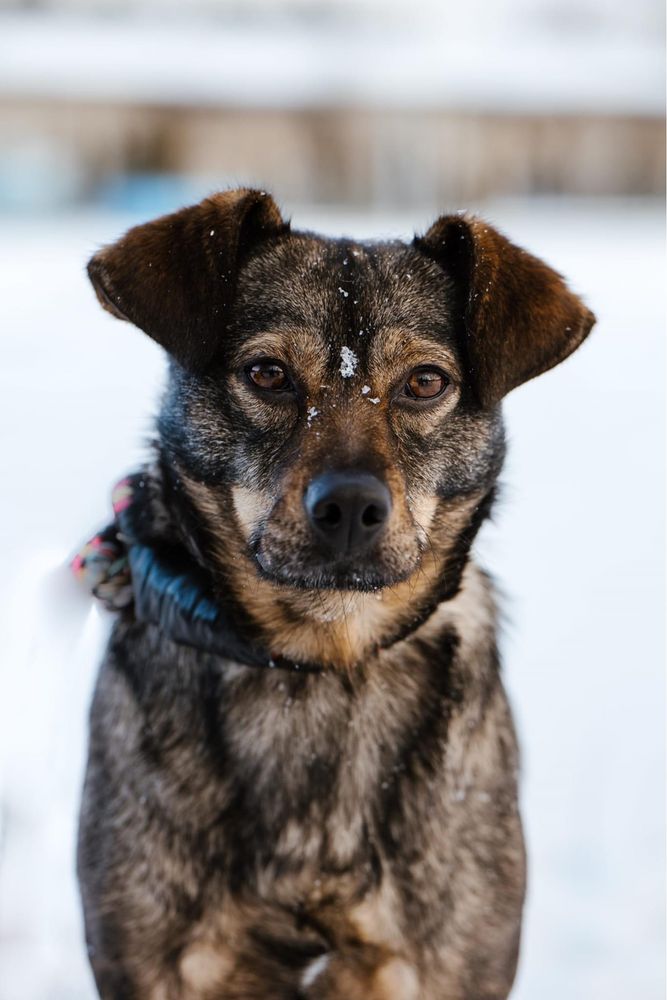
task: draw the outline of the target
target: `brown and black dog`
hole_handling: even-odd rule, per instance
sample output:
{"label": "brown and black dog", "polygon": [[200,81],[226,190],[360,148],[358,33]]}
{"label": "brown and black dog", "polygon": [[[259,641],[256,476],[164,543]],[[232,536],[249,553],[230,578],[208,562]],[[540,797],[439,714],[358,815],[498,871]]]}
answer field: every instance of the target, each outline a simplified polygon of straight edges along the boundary
{"label": "brown and black dog", "polygon": [[524,850],[517,804],[517,748],[499,670],[492,584],[469,558],[471,543],[490,508],[505,450],[500,403],[507,391],[564,360],[586,337],[595,319],[555,272],[475,217],[444,216],[412,244],[338,241],[291,230],[268,194],[243,188],[136,228],[92,258],[88,271],[102,305],[159,341],[171,357],[153,462],[143,471],[142,541],[148,550],[181,554],[180,573],[198,573],[212,605],[226,614],[229,646],[216,647],[173,628],[159,609],[152,621],[128,608],[116,622],[94,695],[79,847],[79,868],[90,957],[100,995],[111,1000],[298,1000],[497,1000],[508,996],[516,969],[525,878]]}

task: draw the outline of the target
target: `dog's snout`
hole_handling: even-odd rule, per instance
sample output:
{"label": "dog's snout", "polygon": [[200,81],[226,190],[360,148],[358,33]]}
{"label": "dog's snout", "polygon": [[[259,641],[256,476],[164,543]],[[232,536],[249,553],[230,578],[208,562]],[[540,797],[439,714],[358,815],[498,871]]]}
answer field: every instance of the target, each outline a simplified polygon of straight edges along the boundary
{"label": "dog's snout", "polygon": [[386,485],[373,474],[350,470],[324,473],[313,480],[308,487],[304,499],[307,516],[318,539],[334,555],[339,557],[365,550],[380,533],[388,520],[391,509],[391,495]]}

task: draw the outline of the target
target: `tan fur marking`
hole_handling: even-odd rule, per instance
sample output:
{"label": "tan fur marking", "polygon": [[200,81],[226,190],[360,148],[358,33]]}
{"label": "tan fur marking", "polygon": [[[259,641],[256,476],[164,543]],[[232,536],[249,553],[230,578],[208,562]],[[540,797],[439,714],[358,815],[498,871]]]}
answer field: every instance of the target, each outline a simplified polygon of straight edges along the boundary
{"label": "tan fur marking", "polygon": [[297,376],[308,379],[316,387],[322,380],[326,357],[326,345],[317,332],[310,328],[274,330],[259,333],[245,341],[236,356],[234,365],[238,368],[260,356],[273,357],[288,364]]}
{"label": "tan fur marking", "polygon": [[350,912],[350,922],[356,935],[363,942],[387,947],[391,952],[400,948],[403,936],[397,921],[397,914],[401,911],[394,884],[386,877],[377,891],[370,894]]}
{"label": "tan fur marking", "polygon": [[270,514],[271,504],[271,499],[258,491],[239,486],[232,486],[232,497],[237,518],[244,535],[247,540],[255,529]]}
{"label": "tan fur marking", "polygon": [[405,330],[399,328],[383,330],[382,335],[374,341],[370,361],[369,370],[374,379],[380,380],[387,377],[387,372],[393,378],[403,373],[407,373],[414,367],[430,364],[442,366],[451,377],[457,380],[461,379],[461,374],[458,360],[453,351],[437,340],[413,334],[406,336]]}
{"label": "tan fur marking", "polygon": [[441,606],[441,613],[454,628],[459,637],[461,658],[474,663],[474,658],[479,650],[487,648],[495,632],[497,621],[496,605],[487,577],[473,562],[469,562],[464,572],[459,593],[455,598]]}
{"label": "tan fur marking", "polygon": [[158,983],[148,990],[147,994],[148,1000],[170,1000],[170,990],[168,984],[163,981]]}
{"label": "tan fur marking", "polygon": [[419,994],[419,981],[415,969],[402,959],[393,958],[383,965],[375,975],[373,983],[373,994],[374,1000],[418,1000]]}
{"label": "tan fur marking", "polygon": [[195,942],[185,950],[180,960],[179,969],[187,997],[194,1000],[201,995],[207,995],[211,989],[222,984],[234,965],[232,958],[219,947],[209,942]]}
{"label": "tan fur marking", "polygon": [[421,543],[427,542],[428,534],[438,507],[438,499],[436,496],[428,495],[417,497],[411,501],[408,498],[408,505],[419,534]]}

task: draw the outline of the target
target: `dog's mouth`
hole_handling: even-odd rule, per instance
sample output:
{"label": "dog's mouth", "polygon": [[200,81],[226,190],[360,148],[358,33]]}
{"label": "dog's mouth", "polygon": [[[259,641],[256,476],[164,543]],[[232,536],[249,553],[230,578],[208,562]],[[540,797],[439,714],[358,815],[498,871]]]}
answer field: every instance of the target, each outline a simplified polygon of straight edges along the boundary
{"label": "dog's mouth", "polygon": [[293,558],[285,563],[279,563],[268,557],[260,546],[256,545],[252,554],[257,569],[262,578],[276,585],[303,590],[377,592],[405,581],[418,567],[418,563],[403,568],[386,566],[381,556],[375,559],[364,558],[356,560],[352,558],[334,561],[305,560],[301,562]]}

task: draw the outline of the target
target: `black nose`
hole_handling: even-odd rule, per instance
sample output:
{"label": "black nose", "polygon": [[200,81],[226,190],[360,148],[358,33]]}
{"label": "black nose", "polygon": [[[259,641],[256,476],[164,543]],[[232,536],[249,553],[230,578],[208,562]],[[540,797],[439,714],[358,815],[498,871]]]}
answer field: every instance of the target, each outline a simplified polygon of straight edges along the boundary
{"label": "black nose", "polygon": [[382,530],[391,512],[391,496],[385,484],[372,474],[354,471],[336,471],[323,474],[314,479],[307,488],[304,500],[307,515],[318,538],[337,557],[366,549]]}

